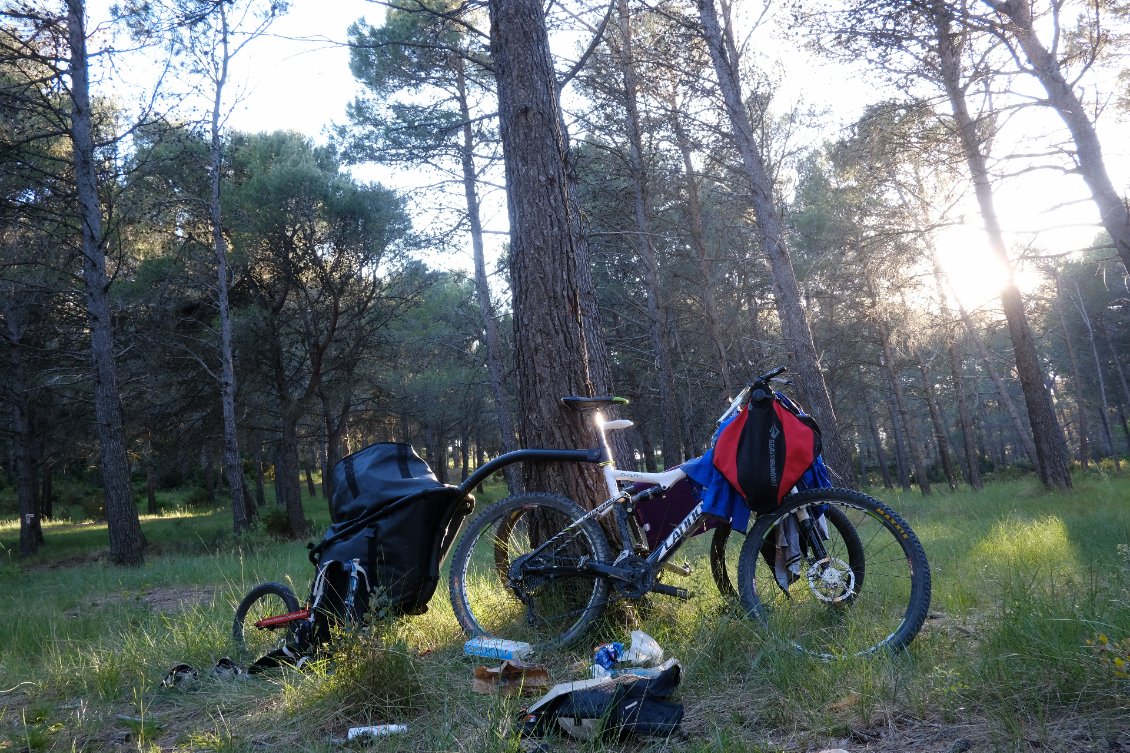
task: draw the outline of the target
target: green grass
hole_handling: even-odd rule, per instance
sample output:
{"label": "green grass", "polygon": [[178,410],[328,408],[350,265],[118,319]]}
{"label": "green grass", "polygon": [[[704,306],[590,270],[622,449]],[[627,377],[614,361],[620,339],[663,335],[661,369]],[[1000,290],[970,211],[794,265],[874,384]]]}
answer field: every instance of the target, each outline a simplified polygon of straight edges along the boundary
{"label": "green grass", "polygon": [[[705,537],[693,541],[684,552],[696,570],[687,581],[700,595],[685,604],[659,596],[608,617],[589,641],[550,659],[555,682],[585,675],[591,644],[643,628],[683,663],[686,741],[638,741],[632,750],[751,751],[818,750],[822,747],[947,750],[960,737],[978,750],[1097,750],[1130,745],[1130,682],[1125,673],[1130,638],[1130,477],[1080,474],[1072,493],[1048,494],[1029,478],[991,484],[983,494],[906,495],[878,493],[905,517],[923,541],[934,573],[932,619],[903,655],[824,663],[794,653],[768,651],[741,610],[717,596],[710,579]],[[183,660],[203,670],[231,651],[229,632],[234,605],[248,588],[267,579],[288,582],[303,597],[312,573],[302,542],[279,542],[257,532],[239,542],[230,535],[230,513],[171,506],[161,516],[142,517],[150,548],[145,567],[128,570],[107,565],[104,524],[49,523],[43,552],[27,563],[14,559],[17,524],[0,522],[0,545],[9,553],[0,565],[0,750],[335,750],[350,725],[407,722],[409,736],[376,741],[371,750],[518,751],[513,732],[523,701],[471,694],[472,660],[461,655],[462,640],[442,586],[426,615],[380,624],[307,673],[285,670],[258,679],[221,681],[206,675],[188,691],[162,689],[159,684],[167,669]],[[328,522],[323,499],[305,501],[318,530]],[[620,743],[582,747],[561,741],[554,750],[621,749]]]}

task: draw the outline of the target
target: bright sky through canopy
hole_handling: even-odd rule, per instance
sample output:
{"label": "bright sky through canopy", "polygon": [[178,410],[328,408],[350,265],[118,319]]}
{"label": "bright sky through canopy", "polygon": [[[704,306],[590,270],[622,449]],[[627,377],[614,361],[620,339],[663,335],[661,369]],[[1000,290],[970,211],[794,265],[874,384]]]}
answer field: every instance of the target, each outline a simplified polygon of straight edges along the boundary
{"label": "bright sky through canopy", "polygon": [[[349,25],[362,17],[379,24],[386,13],[383,5],[363,0],[292,0],[289,11],[272,25],[268,36],[254,41],[235,61],[230,92],[243,92],[227,126],[242,131],[296,130],[322,142],[328,124],[345,121],[345,108],[358,89],[348,67],[349,52],[344,43]],[[1040,249],[1060,255],[1086,248],[1097,232],[1097,214],[1080,177],[1044,169],[1002,181],[994,194],[1015,260],[1018,248]],[[808,130],[804,137],[814,144],[839,137],[843,128],[862,112],[866,98],[882,98],[883,92],[866,75],[810,60],[798,45],[762,27],[753,32],[747,48],[781,85],[776,98],[782,108],[791,103],[828,109],[822,127]],[[965,225],[942,234],[936,241],[943,262],[966,306],[979,306],[995,295],[994,275],[976,206],[970,201],[958,209]],[[1047,152],[1053,140],[1065,137],[1063,126],[1051,112],[1032,109],[1004,124],[994,143],[994,155]],[[1118,131],[1126,125],[1111,111],[1100,120],[1099,131],[1108,165],[1116,186],[1124,188],[1130,178],[1130,147]],[[410,191],[426,179],[419,174],[409,177],[365,168],[358,175]],[[107,19],[110,0],[96,0],[88,6],[94,23]],[[1016,85],[1030,95],[1040,95],[1034,81],[1019,79]],[[738,3],[735,7],[757,14],[760,4]],[[144,88],[144,77],[130,70],[131,83]],[[1007,162],[1002,169],[1022,168]]]}

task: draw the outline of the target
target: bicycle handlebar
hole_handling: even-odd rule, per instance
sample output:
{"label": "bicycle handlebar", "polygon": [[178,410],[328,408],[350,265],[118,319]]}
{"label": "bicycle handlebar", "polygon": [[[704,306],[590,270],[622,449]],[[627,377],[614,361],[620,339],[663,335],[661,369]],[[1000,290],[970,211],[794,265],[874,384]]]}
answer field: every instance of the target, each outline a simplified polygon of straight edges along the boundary
{"label": "bicycle handlebar", "polygon": [[742,407],[749,397],[751,391],[755,388],[763,388],[770,392],[772,392],[769,382],[774,379],[787,370],[786,366],[781,365],[755,378],[753,382],[745,386],[734,399],[727,410],[722,414],[717,423],[721,424],[738,411]]}
{"label": "bicycle handlebar", "polygon": [[786,366],[781,365],[758,377],[757,377],[754,383],[755,385],[764,382],[766,383],[775,377],[783,373],[787,370]]}

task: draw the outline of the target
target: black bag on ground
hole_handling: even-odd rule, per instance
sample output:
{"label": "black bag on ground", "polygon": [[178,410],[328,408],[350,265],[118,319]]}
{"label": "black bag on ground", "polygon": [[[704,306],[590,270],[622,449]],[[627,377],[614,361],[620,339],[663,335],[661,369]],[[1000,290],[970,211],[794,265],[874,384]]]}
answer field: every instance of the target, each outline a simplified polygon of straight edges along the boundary
{"label": "black bag on ground", "polygon": [[683,705],[668,700],[678,687],[682,668],[676,662],[655,677],[614,680],[591,687],[585,687],[558,695],[546,704],[533,704],[523,724],[522,734],[526,736],[543,736],[556,729],[563,729],[576,736],[587,740],[590,732],[601,737],[621,738],[633,734],[669,736],[678,729],[684,714]]}
{"label": "black bag on ground", "polygon": [[330,473],[333,483],[331,506],[336,521],[311,553],[318,569],[312,593],[318,627],[316,631],[319,642],[328,640],[330,628],[344,619],[354,561],[357,560],[359,585],[350,619],[359,620],[367,611],[371,594],[376,604],[394,614],[423,614],[438,584],[440,562],[474,501],[455,487],[441,484],[428,466],[408,444],[378,442],[340,460]]}

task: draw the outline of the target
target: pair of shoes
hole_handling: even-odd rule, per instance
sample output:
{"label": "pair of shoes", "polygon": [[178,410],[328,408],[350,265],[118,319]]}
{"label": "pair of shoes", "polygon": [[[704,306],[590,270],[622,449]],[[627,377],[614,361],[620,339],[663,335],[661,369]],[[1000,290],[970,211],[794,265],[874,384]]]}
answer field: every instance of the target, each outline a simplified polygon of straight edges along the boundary
{"label": "pair of shoes", "polygon": [[239,667],[229,657],[223,657],[212,667],[212,674],[221,679],[229,679],[243,674],[244,670]]}
{"label": "pair of shoes", "polygon": [[[184,690],[188,689],[196,685],[199,679],[199,671],[184,662],[171,668],[162,681],[162,687]],[[219,679],[230,679],[244,674],[244,670],[237,665],[228,657],[223,657],[211,668],[211,675]]]}
{"label": "pair of shoes", "polygon": [[168,688],[174,688],[183,690],[194,686],[197,682],[199,674],[197,670],[188,664],[182,663],[171,668],[162,681],[162,686]]}
{"label": "pair of shoes", "polygon": [[477,693],[486,694],[498,693],[504,696],[538,693],[549,687],[549,675],[546,667],[517,660],[505,660],[500,667],[479,666],[473,671],[472,690]]}

